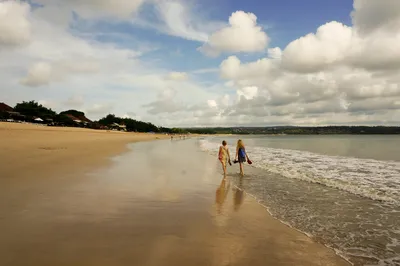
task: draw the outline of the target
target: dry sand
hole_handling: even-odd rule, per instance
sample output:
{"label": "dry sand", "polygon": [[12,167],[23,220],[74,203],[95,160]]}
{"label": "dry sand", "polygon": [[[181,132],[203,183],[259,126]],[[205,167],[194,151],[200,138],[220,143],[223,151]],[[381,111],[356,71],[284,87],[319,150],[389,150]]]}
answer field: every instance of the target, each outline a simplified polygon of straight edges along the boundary
{"label": "dry sand", "polygon": [[62,127],[50,127],[30,124],[8,123],[0,123],[0,155],[1,173],[0,178],[29,177],[33,172],[37,176],[49,175],[56,172],[67,173],[85,169],[89,169],[97,164],[106,162],[109,156],[118,154],[126,150],[126,144],[137,141],[152,140],[159,138],[165,138],[168,136],[163,135],[96,130],[78,128]]}
{"label": "dry sand", "polygon": [[[142,266],[233,265],[237,266],[294,265],[349,265],[331,250],[313,241],[304,235],[284,225],[270,216],[267,211],[234,185],[237,169],[229,168],[230,173],[227,179],[222,179],[217,159],[197,150],[196,140],[166,141],[139,143],[115,161],[104,166],[107,156],[126,151],[125,144],[133,141],[155,139],[155,135],[96,132],[90,130],[42,128],[26,125],[0,124],[1,143],[0,214],[0,265],[28,266],[90,266],[133,265]],[[94,168],[89,175],[82,173],[90,169],[87,165]],[[73,173],[73,178],[58,178]]]}

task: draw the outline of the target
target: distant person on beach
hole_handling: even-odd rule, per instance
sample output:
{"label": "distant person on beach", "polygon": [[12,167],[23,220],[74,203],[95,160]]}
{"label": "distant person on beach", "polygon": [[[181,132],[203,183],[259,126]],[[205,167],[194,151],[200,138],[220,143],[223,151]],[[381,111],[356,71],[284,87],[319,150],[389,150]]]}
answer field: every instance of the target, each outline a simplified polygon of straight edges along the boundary
{"label": "distant person on beach", "polygon": [[224,174],[225,177],[226,175],[226,167],[228,162],[231,165],[230,155],[229,150],[227,146],[227,142],[225,140],[223,141],[222,142],[222,146],[220,146],[219,151],[218,159],[219,159],[222,165],[223,170]]}
{"label": "distant person on beach", "polygon": [[252,163],[248,157],[248,155],[247,155],[243,141],[240,138],[237,143],[235,160],[234,163],[238,162],[240,166],[240,173],[243,177],[244,174],[243,165],[246,161],[250,164],[252,164]]}

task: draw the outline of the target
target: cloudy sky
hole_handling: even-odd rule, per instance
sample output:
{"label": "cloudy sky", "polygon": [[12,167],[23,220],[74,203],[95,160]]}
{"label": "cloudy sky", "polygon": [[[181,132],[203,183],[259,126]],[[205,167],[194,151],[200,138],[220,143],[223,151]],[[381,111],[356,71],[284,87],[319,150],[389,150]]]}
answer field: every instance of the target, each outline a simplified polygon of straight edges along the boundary
{"label": "cloudy sky", "polygon": [[130,0],[39,0],[19,1],[0,0],[0,101],[13,106],[23,100],[35,100],[57,111],[72,109],[83,110],[90,119],[97,119],[109,113],[152,122],[161,126],[316,125],[341,124],[374,125],[399,125],[400,118],[400,0],[356,0],[352,1],[320,0]]}

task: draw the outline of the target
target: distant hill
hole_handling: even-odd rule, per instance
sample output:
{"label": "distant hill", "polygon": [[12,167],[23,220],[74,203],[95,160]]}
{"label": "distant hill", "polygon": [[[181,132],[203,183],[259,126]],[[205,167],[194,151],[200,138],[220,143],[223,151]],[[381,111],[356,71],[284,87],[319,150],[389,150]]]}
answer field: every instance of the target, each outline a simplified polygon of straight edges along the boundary
{"label": "distant hill", "polygon": [[290,126],[269,126],[267,127],[230,127],[224,128],[220,127],[214,128],[186,128],[186,130],[192,133],[203,134],[262,134],[276,134],[299,135],[313,135],[336,134],[359,134],[357,135],[366,134],[400,134],[400,127],[392,126],[328,126],[312,127]]}
{"label": "distant hill", "polygon": [[92,123],[92,121],[86,117],[84,112],[79,111],[75,110],[67,110],[69,111],[64,111],[59,114],[62,115],[66,115],[68,117],[73,120],[78,120],[89,123]]}

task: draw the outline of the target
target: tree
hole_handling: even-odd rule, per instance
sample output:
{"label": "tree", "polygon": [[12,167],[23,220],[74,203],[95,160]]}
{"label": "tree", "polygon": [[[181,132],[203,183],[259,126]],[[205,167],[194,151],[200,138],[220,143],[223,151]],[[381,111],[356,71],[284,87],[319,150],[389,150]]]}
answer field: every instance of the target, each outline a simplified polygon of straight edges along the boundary
{"label": "tree", "polygon": [[69,111],[64,111],[59,114],[62,115],[73,115],[71,116],[75,117],[80,120],[85,122],[92,123],[92,121],[87,118],[86,119],[85,113],[80,111],[74,110],[67,110]]}
{"label": "tree", "polygon": [[57,114],[52,109],[44,107],[44,106],[34,101],[31,101],[27,102],[23,101],[22,103],[18,103],[15,107],[14,110],[19,113],[28,117],[39,117],[43,119],[53,119],[55,118]]}
{"label": "tree", "polygon": [[117,117],[113,114],[108,114],[107,116],[102,118],[97,122],[101,124],[101,125],[108,126],[114,123],[120,124],[122,120],[121,118]]}
{"label": "tree", "polygon": [[69,111],[64,111],[59,114],[69,114],[73,116],[79,118],[79,117],[83,117],[86,115],[83,112],[75,110],[67,110]]}
{"label": "tree", "polygon": [[55,116],[54,121],[56,124],[64,126],[76,126],[76,123],[69,117],[64,114],[59,114]]}
{"label": "tree", "polygon": [[151,123],[147,123],[145,122],[139,121],[129,118],[122,118],[118,117],[113,114],[110,114],[105,117],[101,118],[98,122],[100,124],[105,126],[109,126],[115,123],[120,124],[122,124],[126,126],[127,131],[144,132],[159,132],[159,131],[158,127],[157,127]]}

